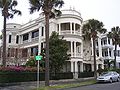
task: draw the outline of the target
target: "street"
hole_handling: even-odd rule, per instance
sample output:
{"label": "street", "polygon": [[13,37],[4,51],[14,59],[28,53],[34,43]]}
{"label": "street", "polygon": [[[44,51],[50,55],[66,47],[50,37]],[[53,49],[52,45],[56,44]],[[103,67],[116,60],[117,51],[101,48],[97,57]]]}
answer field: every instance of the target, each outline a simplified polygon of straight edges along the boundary
{"label": "street", "polygon": [[[84,86],[79,87],[75,88],[61,89],[58,90],[120,90],[120,82],[115,82],[113,83],[100,83],[92,85]],[[0,87],[0,90],[30,90],[36,88],[36,83],[35,82],[31,82],[30,84],[30,81],[27,85],[26,83],[20,85],[16,85],[3,87]],[[59,84],[61,83],[60,81]],[[55,82],[54,83],[55,85]]]}
{"label": "street", "polygon": [[63,90],[120,90],[120,82],[115,82],[113,83],[100,83],[92,85],[85,86],[74,88],[62,89]]}

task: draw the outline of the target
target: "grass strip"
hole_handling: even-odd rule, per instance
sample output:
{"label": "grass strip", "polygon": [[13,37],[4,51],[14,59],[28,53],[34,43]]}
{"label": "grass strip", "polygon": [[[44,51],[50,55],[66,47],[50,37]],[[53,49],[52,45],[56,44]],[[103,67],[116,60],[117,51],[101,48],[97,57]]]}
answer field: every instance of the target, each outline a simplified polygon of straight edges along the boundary
{"label": "grass strip", "polygon": [[60,85],[56,85],[45,87],[47,86],[41,87],[38,89],[33,89],[36,90],[52,90],[61,89],[70,88],[83,86],[88,85],[95,84],[97,82],[94,80],[88,80],[90,81],[86,81],[78,83],[68,84]]}

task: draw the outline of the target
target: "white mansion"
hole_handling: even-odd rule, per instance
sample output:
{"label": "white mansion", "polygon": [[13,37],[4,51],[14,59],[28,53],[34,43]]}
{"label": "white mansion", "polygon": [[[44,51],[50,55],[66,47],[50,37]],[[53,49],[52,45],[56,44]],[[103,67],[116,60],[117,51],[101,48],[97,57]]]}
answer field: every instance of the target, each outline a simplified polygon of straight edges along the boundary
{"label": "white mansion", "polygon": [[[62,15],[53,19],[50,19],[50,24],[49,22],[50,28],[50,36],[53,31],[56,31],[60,36],[64,36],[64,38],[67,42],[69,44],[69,48],[68,53],[72,55],[71,56],[70,60],[66,61],[67,63],[68,64],[64,66],[64,71],[79,72],[88,71],[92,71],[94,70],[93,53],[91,41],[87,41],[83,40],[82,35],[81,27],[83,22],[83,20],[80,13],[75,10],[71,10],[71,9],[69,10],[62,10]],[[34,55],[37,54],[40,49],[44,47],[45,41],[45,22],[44,17],[41,13],[40,16],[36,19],[27,23],[22,25],[14,23],[8,23],[7,26],[7,65],[24,65],[29,58]],[[97,50],[98,50],[99,56],[96,57],[97,61],[97,70],[99,66],[103,68],[104,64],[103,65],[104,61],[102,59],[102,53],[101,38],[97,37],[99,42]],[[99,35],[98,35],[98,36],[102,37]]]}
{"label": "white mansion", "polygon": [[[104,62],[108,63],[109,62],[114,61],[114,53],[115,47],[112,42],[112,39],[109,39],[106,34],[102,34],[104,35],[101,35],[101,40],[102,52],[102,56],[104,60]],[[120,68],[120,46],[117,46],[116,59],[116,64],[117,68]],[[97,45],[98,45],[98,44],[97,43]],[[112,64],[111,63],[111,65],[112,65]],[[108,68],[108,65],[107,66]]]}

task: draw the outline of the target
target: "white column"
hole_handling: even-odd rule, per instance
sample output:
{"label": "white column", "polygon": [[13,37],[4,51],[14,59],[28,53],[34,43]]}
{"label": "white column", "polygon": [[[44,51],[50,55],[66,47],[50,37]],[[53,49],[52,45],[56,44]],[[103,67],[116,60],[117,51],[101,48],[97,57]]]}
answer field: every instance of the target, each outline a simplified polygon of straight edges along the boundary
{"label": "white column", "polygon": [[75,33],[75,22],[74,24],[74,35]]}
{"label": "white column", "polygon": [[82,36],[81,24],[80,27],[80,36]]}
{"label": "white column", "polygon": [[80,72],[83,72],[83,62],[81,62],[80,65]]}
{"label": "white column", "polygon": [[79,73],[78,72],[78,65],[76,60],[75,62],[75,72]]}
{"label": "white column", "polygon": [[108,37],[106,37],[107,39],[107,45],[108,43]]}
{"label": "white column", "polygon": [[101,67],[103,70],[104,68],[104,62]]}
{"label": "white column", "polygon": [[72,23],[70,23],[70,31],[72,35]]}
{"label": "white column", "polygon": [[114,58],[114,51],[115,50],[111,49],[111,57]]}
{"label": "white column", "polygon": [[78,77],[78,64],[76,60],[75,63],[75,71],[74,78],[77,79]]}
{"label": "white column", "polygon": [[20,35],[20,44],[23,44],[23,35]]}
{"label": "white column", "polygon": [[61,35],[61,24],[59,24],[59,35]]}
{"label": "white column", "polygon": [[74,42],[74,55],[76,58],[76,42]]}
{"label": "white column", "polygon": [[71,72],[74,72],[74,68],[73,61],[71,61]]}
{"label": "white column", "polygon": [[32,40],[32,32],[29,32],[29,40],[27,41],[31,42]]}
{"label": "white column", "polygon": [[98,64],[96,64],[96,70],[98,70]]}
{"label": "white column", "polygon": [[109,51],[109,47],[107,50],[108,54],[108,57],[110,57]]}
{"label": "white column", "polygon": [[81,56],[83,59],[83,41],[81,44]]}
{"label": "white column", "polygon": [[99,53],[99,57],[102,57],[102,49],[101,42],[101,38],[98,38],[98,45]]}
{"label": "white column", "polygon": [[91,37],[91,41],[92,49],[92,57],[93,55],[93,39]]}
{"label": "white column", "polygon": [[110,45],[112,45],[112,39],[110,39]]}
{"label": "white column", "polygon": [[91,64],[92,68],[92,71],[94,71],[94,64]]}
{"label": "white column", "polygon": [[73,42],[71,40],[71,57],[73,57]]}
{"label": "white column", "polygon": [[38,54],[42,53],[41,52],[41,33],[42,27],[40,27],[39,30],[39,40],[38,44],[39,42],[38,47]]}

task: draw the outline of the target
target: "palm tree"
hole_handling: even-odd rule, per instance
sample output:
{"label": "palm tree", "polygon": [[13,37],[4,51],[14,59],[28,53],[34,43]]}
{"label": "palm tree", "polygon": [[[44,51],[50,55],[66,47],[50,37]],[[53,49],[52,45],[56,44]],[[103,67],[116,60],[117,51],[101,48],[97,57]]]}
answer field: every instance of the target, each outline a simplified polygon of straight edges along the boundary
{"label": "palm tree", "polygon": [[115,26],[117,27],[113,27],[109,33],[107,34],[108,38],[111,38],[112,40],[113,45],[115,45],[114,58],[114,67],[116,70],[116,55],[117,49],[117,45],[120,45],[120,30],[119,26]]}
{"label": "palm tree", "polygon": [[2,11],[2,15],[4,18],[4,23],[3,36],[3,58],[2,62],[3,66],[6,66],[6,19],[9,18],[13,18],[14,14],[22,15],[21,14],[21,12],[19,10],[15,9],[15,5],[16,7],[17,5],[18,4],[16,0],[0,0],[0,7]]}
{"label": "palm tree", "polygon": [[86,40],[91,40],[92,38],[93,42],[92,41],[93,45],[93,49],[94,63],[94,77],[97,78],[97,74],[96,65],[96,54],[95,41],[97,37],[97,34],[100,33],[105,33],[106,31],[107,30],[102,27],[104,26],[103,23],[97,20],[93,19],[90,19],[83,25],[82,30],[83,34],[83,38]]}
{"label": "palm tree", "polygon": [[61,8],[63,6],[64,2],[63,0],[29,0],[30,6],[30,13],[34,13],[32,12],[42,10],[45,16],[45,27],[46,33],[45,31],[46,41],[46,53],[45,68],[45,85],[48,86],[49,86],[49,20],[51,17],[55,17],[55,15],[59,15],[62,13],[60,11],[56,9],[57,7]]}

